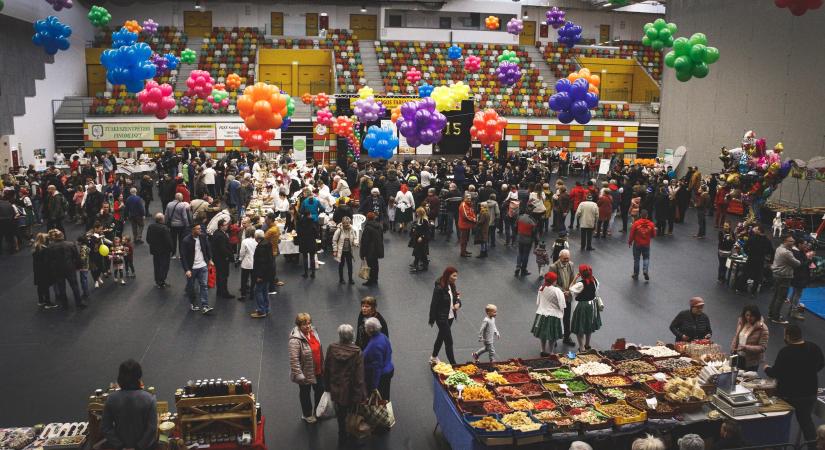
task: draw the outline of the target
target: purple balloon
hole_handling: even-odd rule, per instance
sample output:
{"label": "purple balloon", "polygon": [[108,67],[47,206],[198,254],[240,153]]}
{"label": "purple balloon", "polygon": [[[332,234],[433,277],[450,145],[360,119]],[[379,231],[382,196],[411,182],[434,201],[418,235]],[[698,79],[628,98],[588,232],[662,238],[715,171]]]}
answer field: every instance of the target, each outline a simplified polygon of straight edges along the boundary
{"label": "purple balloon", "polygon": [[570,124],[573,120],[573,115],[569,110],[565,110],[558,113],[558,117],[559,121],[565,124]]}
{"label": "purple balloon", "polygon": [[588,81],[583,78],[578,78],[573,84],[569,92],[570,96],[573,101],[584,100],[588,92],[589,86]]}
{"label": "purple balloon", "polygon": [[556,111],[560,111],[569,109],[571,104],[571,100],[568,92],[559,92],[550,97],[550,106],[552,110]]}
{"label": "purple balloon", "polygon": [[581,41],[581,36],[582,28],[572,22],[567,21],[558,31],[558,42],[564,44],[570,48],[574,47],[577,43]]}
{"label": "purple balloon", "polygon": [[565,20],[566,13],[555,6],[546,12],[546,24],[553,27],[554,29],[558,29],[560,27],[565,23],[566,19]]}
{"label": "purple balloon", "polygon": [[52,7],[56,11],[60,11],[65,8],[69,9],[73,7],[73,0],[46,0]]}
{"label": "purple balloon", "polygon": [[497,68],[497,75],[500,82],[506,85],[510,86],[514,85],[521,79],[522,75],[521,71],[518,65],[509,61],[501,62]]}
{"label": "purple balloon", "polygon": [[523,30],[524,26],[522,20],[515,18],[511,18],[508,22],[506,26],[507,32],[511,34],[516,35],[520,34]]}
{"label": "purple balloon", "polygon": [[185,107],[183,108],[188,108],[191,104],[192,103],[192,99],[191,98],[187,96],[183,96],[180,100],[179,102],[181,106]]}
{"label": "purple balloon", "polygon": [[408,102],[402,105],[402,116],[397,120],[396,124],[402,136],[406,138],[409,146],[416,147],[422,144],[432,144],[441,140],[442,136],[442,131],[446,123],[446,117],[435,109],[435,102],[430,97],[422,100],[413,102]]}
{"label": "purple balloon", "polygon": [[151,56],[151,61],[156,67],[156,73],[159,75],[165,73],[169,70],[168,65],[168,61],[166,57],[162,55],[156,53]]}
{"label": "purple balloon", "polygon": [[585,101],[589,109],[590,108],[594,108],[599,105],[598,104],[599,100],[599,96],[593,93],[589,92],[588,92],[585,97]]}
{"label": "purple balloon", "polygon": [[142,31],[148,35],[153,35],[157,32],[159,24],[154,21],[152,18],[145,20],[142,24]]}
{"label": "purple balloon", "polygon": [[579,100],[572,103],[570,110],[575,117],[581,117],[588,109],[586,102],[583,100]]}
{"label": "purple balloon", "polygon": [[574,117],[577,122],[581,124],[586,124],[591,120],[592,116],[590,110],[586,109],[580,114],[574,114]]}
{"label": "purple balloon", "polygon": [[432,120],[432,114],[427,110],[417,110],[415,117],[415,123],[418,128],[421,129],[428,127]]}

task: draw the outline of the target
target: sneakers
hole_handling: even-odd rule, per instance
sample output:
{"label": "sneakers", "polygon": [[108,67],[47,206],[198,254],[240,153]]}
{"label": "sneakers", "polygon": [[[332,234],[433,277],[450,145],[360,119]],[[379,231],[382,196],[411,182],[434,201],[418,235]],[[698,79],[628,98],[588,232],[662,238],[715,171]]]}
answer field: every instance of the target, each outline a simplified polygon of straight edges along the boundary
{"label": "sneakers", "polygon": [[126,284],[125,280],[120,280],[120,284],[122,285],[126,285]]}
{"label": "sneakers", "polygon": [[94,287],[97,288],[101,287],[100,286],[100,283],[97,281],[95,281]]}
{"label": "sneakers", "polygon": [[201,309],[202,314],[206,315],[210,313],[214,308],[210,306],[206,305],[207,306],[203,306]]}
{"label": "sneakers", "polygon": [[784,325],[788,324],[789,322],[780,316],[781,317],[774,318],[770,318],[770,321],[775,324]]}
{"label": "sneakers", "polygon": [[474,352],[472,352],[472,358],[474,362],[474,363],[478,363],[479,357],[478,358],[478,353]]}
{"label": "sneakers", "polygon": [[259,311],[256,311],[250,314],[251,319],[252,318],[263,318],[267,317],[267,314],[264,313]]}
{"label": "sneakers", "polygon": [[634,280],[638,280],[638,275],[639,274],[635,273],[631,275],[631,278]]}
{"label": "sneakers", "polygon": [[317,418],[314,416],[311,416],[307,417],[303,417],[301,418],[309,424],[313,424],[317,422]]}
{"label": "sneakers", "polygon": [[199,311],[202,309],[198,306],[193,304],[194,305],[190,305],[190,310],[193,311]]}
{"label": "sneakers", "polygon": [[59,307],[59,305],[52,303],[47,303],[42,307],[47,310],[57,308]]}
{"label": "sneakers", "polygon": [[431,356],[429,359],[430,364],[434,365],[435,364],[439,364],[440,362],[439,358]]}

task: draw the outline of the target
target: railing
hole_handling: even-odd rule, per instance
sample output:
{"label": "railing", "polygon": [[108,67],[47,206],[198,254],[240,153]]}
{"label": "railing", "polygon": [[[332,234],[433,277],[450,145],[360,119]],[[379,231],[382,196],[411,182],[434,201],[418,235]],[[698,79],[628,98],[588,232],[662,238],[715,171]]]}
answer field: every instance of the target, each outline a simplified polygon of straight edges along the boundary
{"label": "railing", "polygon": [[83,100],[78,98],[79,99],[52,99],[52,120],[82,120],[86,118],[88,114],[88,105],[84,104]]}

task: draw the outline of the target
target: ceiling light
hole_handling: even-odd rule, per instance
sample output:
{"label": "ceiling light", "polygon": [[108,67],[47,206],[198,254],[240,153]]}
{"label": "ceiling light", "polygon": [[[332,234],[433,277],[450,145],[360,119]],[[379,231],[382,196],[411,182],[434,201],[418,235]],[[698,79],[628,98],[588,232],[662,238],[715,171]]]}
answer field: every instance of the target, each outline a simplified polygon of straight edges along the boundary
{"label": "ceiling light", "polygon": [[321,13],[320,14],[321,17],[326,17],[328,14],[324,12],[323,12]]}
{"label": "ceiling light", "polygon": [[361,6],[360,11],[361,13],[365,13],[367,12],[367,8],[365,6]]}
{"label": "ceiling light", "polygon": [[529,19],[529,16],[527,12],[524,12],[523,17],[523,19]]}

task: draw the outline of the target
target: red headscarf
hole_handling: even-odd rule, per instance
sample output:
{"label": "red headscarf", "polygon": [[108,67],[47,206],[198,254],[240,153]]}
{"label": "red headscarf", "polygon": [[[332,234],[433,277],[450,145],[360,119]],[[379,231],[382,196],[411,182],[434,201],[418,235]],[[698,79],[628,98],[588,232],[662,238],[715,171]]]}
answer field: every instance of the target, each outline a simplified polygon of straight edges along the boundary
{"label": "red headscarf", "polygon": [[405,194],[408,192],[408,188],[406,184],[401,184],[400,187],[400,191]]}
{"label": "red headscarf", "polygon": [[553,285],[557,280],[557,274],[554,272],[547,272],[544,276],[544,283],[540,289],[542,292],[545,287]]}
{"label": "red headscarf", "polygon": [[584,284],[590,284],[594,282],[592,271],[592,267],[586,264],[581,264],[579,267],[579,274]]}

